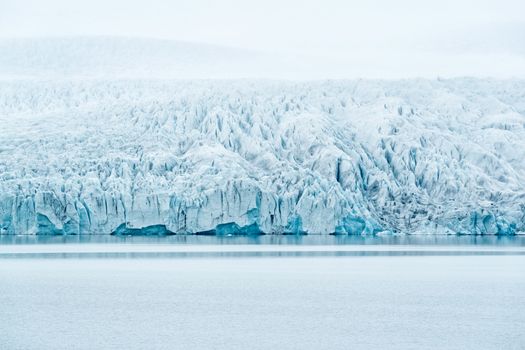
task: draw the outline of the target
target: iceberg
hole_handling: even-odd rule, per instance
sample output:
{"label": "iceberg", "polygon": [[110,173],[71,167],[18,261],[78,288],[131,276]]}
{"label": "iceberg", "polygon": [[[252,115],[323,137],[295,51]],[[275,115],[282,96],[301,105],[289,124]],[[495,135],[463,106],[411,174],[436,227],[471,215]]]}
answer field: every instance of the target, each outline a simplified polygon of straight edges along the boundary
{"label": "iceberg", "polygon": [[342,234],[407,233],[516,234],[525,232],[525,81],[458,78],[429,80],[275,81],[234,80],[32,79],[1,80],[0,85],[0,230],[2,234],[114,234],[118,235],[215,234]]}

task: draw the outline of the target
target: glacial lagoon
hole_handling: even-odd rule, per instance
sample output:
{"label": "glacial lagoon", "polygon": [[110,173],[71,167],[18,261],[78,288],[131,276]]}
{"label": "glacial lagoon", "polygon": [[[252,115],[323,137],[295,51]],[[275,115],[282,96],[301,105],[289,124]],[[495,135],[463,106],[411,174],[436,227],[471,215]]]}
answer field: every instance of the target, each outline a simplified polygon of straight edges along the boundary
{"label": "glacial lagoon", "polygon": [[69,237],[4,237],[0,237],[0,339],[3,349],[144,349],[228,348],[233,349],[364,349],[378,348],[405,349],[521,349],[525,343],[525,246],[523,237],[411,236],[387,237],[295,237],[272,236],[250,237]]}

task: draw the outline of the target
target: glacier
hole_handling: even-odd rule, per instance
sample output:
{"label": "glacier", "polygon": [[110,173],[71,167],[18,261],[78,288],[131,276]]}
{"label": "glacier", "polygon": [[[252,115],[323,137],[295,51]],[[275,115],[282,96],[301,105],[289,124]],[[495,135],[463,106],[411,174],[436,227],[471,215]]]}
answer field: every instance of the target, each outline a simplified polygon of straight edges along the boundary
{"label": "glacier", "polygon": [[318,81],[91,79],[73,79],[5,79],[0,81],[0,230],[2,234],[112,234],[125,235],[214,234],[218,235],[255,234],[525,234],[525,81],[463,78],[437,79]]}

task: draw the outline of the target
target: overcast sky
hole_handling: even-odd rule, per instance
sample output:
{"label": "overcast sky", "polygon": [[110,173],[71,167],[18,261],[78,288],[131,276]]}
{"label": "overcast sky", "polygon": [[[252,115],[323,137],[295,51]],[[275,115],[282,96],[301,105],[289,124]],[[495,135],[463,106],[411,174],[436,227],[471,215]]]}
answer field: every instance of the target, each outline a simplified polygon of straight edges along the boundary
{"label": "overcast sky", "polygon": [[[5,37],[95,35],[138,36],[202,42],[283,53],[298,53],[311,56],[330,57],[343,60],[359,58],[358,62],[366,62],[368,57],[373,57],[376,62],[404,62],[414,59],[414,65],[425,65],[428,59],[444,62],[455,67],[455,71],[461,71],[463,65],[479,65],[478,75],[525,76],[525,0],[396,0],[364,0],[360,1],[342,0],[162,0],[94,0],[84,1],[62,0],[0,0],[0,36]],[[429,64],[424,69],[431,70],[433,66]]]}

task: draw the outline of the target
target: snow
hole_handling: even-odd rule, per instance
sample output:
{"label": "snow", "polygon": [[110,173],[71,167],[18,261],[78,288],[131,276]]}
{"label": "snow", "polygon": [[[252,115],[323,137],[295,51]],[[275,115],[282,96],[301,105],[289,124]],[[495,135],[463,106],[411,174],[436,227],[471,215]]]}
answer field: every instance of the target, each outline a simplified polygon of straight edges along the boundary
{"label": "snow", "polygon": [[310,65],[301,63],[292,56],[283,56],[252,50],[190,42],[142,38],[104,37],[88,37],[57,37],[0,39],[0,77],[12,79],[30,78],[49,79],[65,78],[90,79],[128,79],[133,78],[152,79],[192,79],[197,78],[216,79],[278,77],[285,75],[290,78],[296,78],[307,72]]}
{"label": "snow", "polygon": [[0,81],[0,227],[3,234],[139,234],[204,233],[232,234],[277,233],[309,234],[424,233],[509,234],[525,232],[525,84],[524,80],[457,79],[380,81],[374,80],[289,82],[250,80],[215,80],[21,79]]}
{"label": "snow", "polygon": [[[525,56],[519,53],[518,45],[509,44],[510,51],[498,47],[503,40],[498,41],[490,52],[462,52],[451,46],[449,40],[437,46],[427,40],[416,48],[413,42],[407,47],[393,45],[389,40],[388,45],[355,45],[346,53],[341,53],[338,45],[331,50],[324,50],[318,45],[311,50],[294,52],[286,50],[268,51],[162,39],[101,36],[0,38],[0,78],[18,79],[23,78],[54,79],[58,78],[75,79],[286,79],[294,80],[371,78],[375,79],[434,78],[441,77],[454,78],[466,76],[504,78],[525,78]],[[510,31],[499,36],[516,39],[520,43],[524,40]],[[461,33],[454,32],[455,37]]]}

